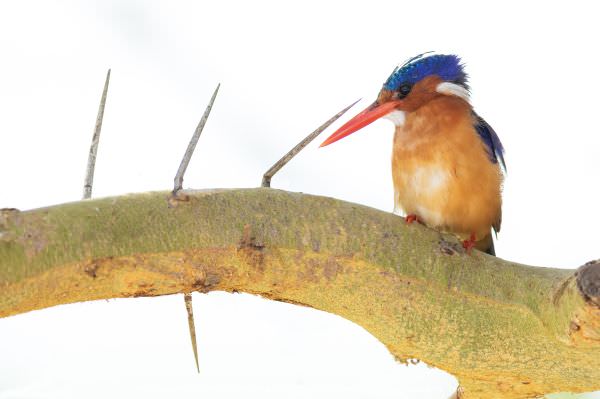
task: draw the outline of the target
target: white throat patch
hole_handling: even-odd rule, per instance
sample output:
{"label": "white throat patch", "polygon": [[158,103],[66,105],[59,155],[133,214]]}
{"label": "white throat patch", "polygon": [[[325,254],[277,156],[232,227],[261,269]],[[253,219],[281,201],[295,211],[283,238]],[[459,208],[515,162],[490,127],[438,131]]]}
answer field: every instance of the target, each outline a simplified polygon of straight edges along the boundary
{"label": "white throat patch", "polygon": [[462,86],[454,83],[448,82],[443,82],[438,84],[436,88],[436,92],[446,95],[451,95],[456,96],[468,102],[470,99],[468,90]]}
{"label": "white throat patch", "polygon": [[383,117],[385,118],[392,121],[396,126],[403,126],[405,121],[405,112],[400,110],[394,110]]}

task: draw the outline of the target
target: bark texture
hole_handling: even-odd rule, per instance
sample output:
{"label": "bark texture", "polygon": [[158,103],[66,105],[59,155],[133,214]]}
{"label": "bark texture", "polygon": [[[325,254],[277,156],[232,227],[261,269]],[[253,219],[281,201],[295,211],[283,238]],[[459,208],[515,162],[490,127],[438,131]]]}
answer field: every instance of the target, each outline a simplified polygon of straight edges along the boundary
{"label": "bark texture", "polygon": [[456,239],[415,224],[407,226],[400,217],[366,207],[322,197],[263,188],[255,189],[186,191],[173,198],[165,191],[77,202],[23,212],[13,209],[0,210],[0,318],[60,304],[106,298],[162,295],[195,291],[242,291],[335,313],[362,326],[384,343],[399,360],[419,359],[456,375],[463,389],[462,398],[526,398],[559,391],[583,392],[600,389],[600,264],[592,261],[577,271],[520,265],[477,252],[467,256]]}

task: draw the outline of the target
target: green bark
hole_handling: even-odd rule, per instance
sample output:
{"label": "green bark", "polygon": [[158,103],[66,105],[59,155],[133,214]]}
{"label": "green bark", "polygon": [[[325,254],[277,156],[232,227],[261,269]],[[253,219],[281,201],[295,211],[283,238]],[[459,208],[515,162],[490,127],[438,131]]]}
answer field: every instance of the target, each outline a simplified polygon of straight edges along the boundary
{"label": "green bark", "polygon": [[191,191],[173,200],[166,191],[84,201],[23,212],[15,210],[0,210],[0,318],[64,303],[116,297],[149,296],[196,291],[242,291],[335,313],[366,328],[400,360],[417,358],[457,376],[467,398],[521,398],[561,391],[591,391],[600,389],[600,308],[581,292],[573,271],[520,265],[477,252],[466,255],[457,240],[416,224],[408,225],[395,215],[329,198],[265,189]]}

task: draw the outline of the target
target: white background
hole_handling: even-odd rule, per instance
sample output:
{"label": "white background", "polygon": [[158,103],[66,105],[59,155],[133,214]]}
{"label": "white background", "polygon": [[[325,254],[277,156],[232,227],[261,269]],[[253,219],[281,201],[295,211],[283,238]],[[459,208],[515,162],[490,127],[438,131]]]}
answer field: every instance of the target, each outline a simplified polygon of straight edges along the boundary
{"label": "white background", "polygon": [[[186,2],[129,1],[0,1],[0,206],[28,209],[80,199],[88,150],[106,70],[113,68],[94,184],[94,197],[170,188],[183,151],[218,81],[223,85],[183,184],[192,188],[258,186],[263,172],[294,144],[340,109],[361,96],[364,100],[344,120],[372,101],[393,67],[408,57],[430,50],[461,55],[471,78],[473,105],[499,134],[505,146],[508,174],[504,190],[504,222],[496,248],[500,257],[528,264],[573,268],[599,256],[600,130],[597,123],[600,59],[596,46],[600,31],[594,2],[526,2],[398,1],[325,2],[206,1]],[[182,296],[147,299],[114,300],[57,307],[0,320],[0,398],[208,397],[291,398],[445,398],[457,387],[454,377],[428,366],[399,366],[380,343],[361,328],[333,315],[244,295],[194,295],[202,374],[195,374]],[[347,139],[321,150],[315,141],[272,180],[275,188],[331,196],[389,211],[393,208],[390,159],[393,125],[382,120]]]}

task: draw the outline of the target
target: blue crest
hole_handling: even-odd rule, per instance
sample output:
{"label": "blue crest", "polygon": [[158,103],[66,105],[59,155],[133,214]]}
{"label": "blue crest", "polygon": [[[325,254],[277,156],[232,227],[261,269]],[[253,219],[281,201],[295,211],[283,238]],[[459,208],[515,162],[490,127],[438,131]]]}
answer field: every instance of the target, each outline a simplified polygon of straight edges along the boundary
{"label": "blue crest", "polygon": [[396,68],[384,84],[384,88],[388,90],[395,91],[404,83],[414,84],[426,77],[432,75],[438,75],[442,80],[459,84],[467,88],[467,76],[463,69],[460,58],[455,55],[446,55],[438,54],[427,56],[423,53],[412,58],[407,61],[402,65]]}

